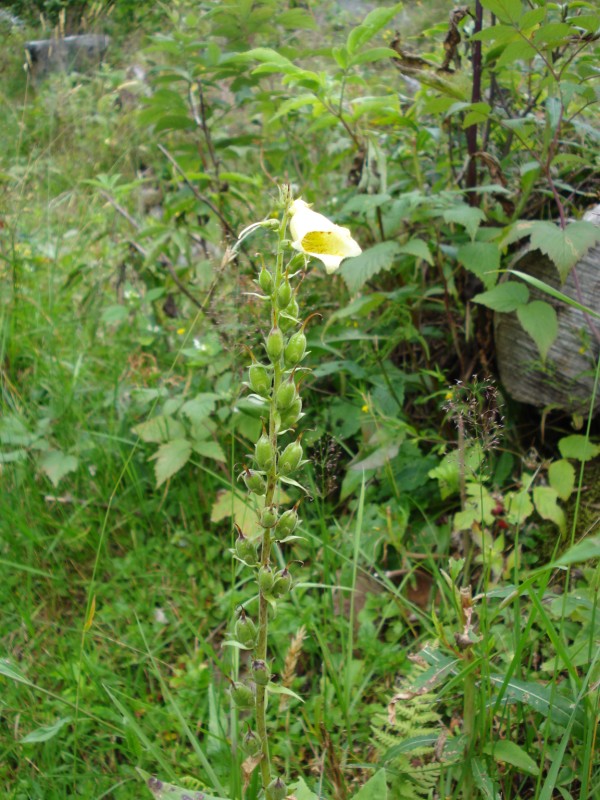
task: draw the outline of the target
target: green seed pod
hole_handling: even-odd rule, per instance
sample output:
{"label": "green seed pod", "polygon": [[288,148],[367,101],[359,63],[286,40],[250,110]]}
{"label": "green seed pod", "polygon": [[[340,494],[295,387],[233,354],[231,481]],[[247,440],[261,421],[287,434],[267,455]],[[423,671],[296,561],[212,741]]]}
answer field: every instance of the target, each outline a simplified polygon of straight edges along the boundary
{"label": "green seed pod", "polygon": [[284,350],[284,361],[286,368],[290,369],[299,364],[305,356],[307,343],[306,337],[303,331],[301,330],[291,336]]}
{"label": "green seed pod", "polygon": [[261,288],[267,295],[271,295],[273,290],[274,283],[273,278],[270,272],[263,266],[260,272],[258,281]]}
{"label": "green seed pod", "polygon": [[291,379],[282,383],[279,387],[276,394],[276,405],[278,409],[283,410],[288,409],[292,404],[298,395],[297,388],[293,380]]}
{"label": "green seed pod", "polygon": [[250,365],[248,374],[250,387],[259,395],[266,398],[270,395],[272,381],[271,376],[266,367],[258,363]]}
{"label": "green seed pod", "polygon": [[253,566],[257,564],[257,554],[255,545],[246,537],[242,534],[241,529],[238,529],[238,537],[235,543],[235,550],[238,557],[243,561],[250,566]]}
{"label": "green seed pod", "polygon": [[259,516],[259,521],[260,525],[264,528],[271,528],[275,526],[278,520],[278,515],[276,510],[274,506],[269,506],[262,509]]}
{"label": "green seed pod", "polygon": [[284,338],[282,332],[278,327],[274,327],[270,332],[267,338],[265,348],[266,346],[266,351],[272,363],[278,362],[284,350]]}
{"label": "green seed pod", "polygon": [[284,538],[292,534],[298,525],[299,519],[295,508],[286,511],[280,516],[275,529],[275,533],[278,538]]}
{"label": "green seed pod", "polygon": [[302,410],[302,401],[300,397],[297,397],[290,407],[280,415],[280,430],[285,430],[297,423],[300,418]]}
{"label": "green seed pod", "polygon": [[255,445],[255,460],[260,470],[267,471],[271,469],[275,460],[275,451],[271,442],[267,434],[263,433],[257,441]]}
{"label": "green seed pod", "polygon": [[260,567],[257,580],[258,580],[259,589],[265,594],[269,594],[271,592],[275,578],[272,570],[268,564]]}
{"label": "green seed pod", "polygon": [[250,619],[242,608],[240,615],[235,624],[235,636],[236,640],[246,647],[252,648],[255,646],[257,637],[257,630],[255,625],[251,618]]}
{"label": "green seed pod", "polygon": [[292,290],[290,285],[288,281],[284,281],[280,286],[278,290],[276,300],[277,306],[281,309],[285,309],[289,304],[292,298]]}
{"label": "green seed pod", "polygon": [[262,475],[255,471],[246,468],[242,475],[244,481],[248,490],[257,495],[264,495],[266,492],[266,483]]}
{"label": "green seed pod", "polygon": [[235,682],[230,691],[235,704],[240,710],[250,709],[254,708],[255,700],[253,691],[246,685],[240,682]]}
{"label": "green seed pod", "polygon": [[257,659],[257,660],[252,661],[251,670],[252,677],[257,685],[266,686],[270,680],[271,674],[268,666],[264,660]]}
{"label": "green seed pod", "polygon": [[278,573],[273,588],[272,592],[275,597],[280,597],[287,594],[291,590],[293,582],[291,573],[289,571],[286,567]]}
{"label": "green seed pod", "polygon": [[260,738],[251,730],[248,730],[243,739],[243,745],[244,749],[249,756],[255,756],[262,750]]}
{"label": "green seed pod", "polygon": [[297,441],[291,443],[285,448],[278,461],[278,470],[281,475],[288,475],[296,470],[303,456],[303,448],[298,439]]}
{"label": "green seed pod", "polygon": [[270,782],[265,791],[265,800],[285,800],[287,793],[287,787],[284,781],[278,777]]}

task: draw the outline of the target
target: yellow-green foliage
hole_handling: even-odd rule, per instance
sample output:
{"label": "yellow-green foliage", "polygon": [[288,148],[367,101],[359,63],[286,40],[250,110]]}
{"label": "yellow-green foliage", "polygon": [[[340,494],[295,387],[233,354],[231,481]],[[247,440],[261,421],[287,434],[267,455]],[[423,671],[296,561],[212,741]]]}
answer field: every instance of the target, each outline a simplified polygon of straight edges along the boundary
{"label": "yellow-green foliage", "polygon": [[381,757],[393,748],[418,738],[427,737],[427,743],[414,742],[415,746],[407,752],[397,754],[386,764],[387,774],[391,784],[391,796],[409,800],[423,800],[434,797],[435,788],[440,777],[441,765],[436,759],[434,752],[437,739],[442,732],[441,719],[435,708],[436,696],[430,693],[412,697],[410,692],[401,692],[401,698],[397,702],[391,701],[388,715],[379,714],[374,717],[372,727],[375,745]]}

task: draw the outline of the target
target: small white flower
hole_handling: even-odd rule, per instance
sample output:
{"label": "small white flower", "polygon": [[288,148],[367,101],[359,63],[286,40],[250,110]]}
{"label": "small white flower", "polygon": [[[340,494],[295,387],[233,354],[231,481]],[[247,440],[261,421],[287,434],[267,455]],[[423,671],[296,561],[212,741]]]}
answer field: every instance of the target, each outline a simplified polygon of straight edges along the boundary
{"label": "small white flower", "polygon": [[323,215],[313,211],[305,201],[298,199],[292,203],[290,210],[291,214],[290,229],[292,237],[292,247],[298,251],[322,261],[328,274],[332,273],[338,269],[343,258],[359,256],[362,250],[352,236],[349,229],[337,225]]}

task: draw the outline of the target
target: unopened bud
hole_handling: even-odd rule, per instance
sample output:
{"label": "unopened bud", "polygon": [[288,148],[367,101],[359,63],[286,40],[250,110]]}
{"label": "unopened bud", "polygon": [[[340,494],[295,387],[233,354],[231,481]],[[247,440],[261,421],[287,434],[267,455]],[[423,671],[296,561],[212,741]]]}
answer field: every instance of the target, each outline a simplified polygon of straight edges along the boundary
{"label": "unopened bud", "polygon": [[246,647],[251,648],[256,644],[257,630],[255,625],[251,618],[247,616],[246,612],[242,609],[239,617],[236,622],[235,629],[235,636],[236,640]]}
{"label": "unopened bud", "polygon": [[279,538],[284,538],[292,534],[298,524],[298,515],[295,508],[286,511],[280,516],[275,529],[276,536]]}
{"label": "unopened bud", "polygon": [[259,495],[264,495],[266,492],[266,483],[262,475],[255,471],[248,469],[246,469],[242,474],[246,486],[250,492]]}
{"label": "unopened bud", "polygon": [[303,449],[298,439],[296,441],[291,443],[285,448],[278,461],[278,470],[281,475],[287,476],[296,470],[299,465],[303,455]]}
{"label": "unopened bud", "polygon": [[253,566],[257,564],[257,555],[255,546],[238,528],[238,538],[236,539],[235,546],[236,555],[243,561],[250,566]]}
{"label": "unopened bud", "polygon": [[306,352],[307,341],[304,332],[301,330],[291,336],[285,348],[284,355],[284,361],[286,368],[291,369],[300,363],[304,357]]}
{"label": "unopened bud", "polygon": [[235,704],[241,710],[253,708],[255,703],[254,694],[250,688],[241,682],[235,682],[230,691]]}
{"label": "unopened bud", "polygon": [[287,793],[287,787],[284,781],[278,777],[269,783],[265,791],[265,800],[285,800]]}
{"label": "unopened bud", "polygon": [[288,281],[284,281],[280,286],[278,290],[276,300],[277,306],[281,309],[285,309],[291,301],[292,295],[292,290],[290,285]]}
{"label": "unopened bud", "polygon": [[302,410],[302,401],[300,397],[297,397],[288,409],[281,413],[279,424],[281,430],[285,430],[297,423],[301,416]]}
{"label": "unopened bud", "polygon": [[255,459],[259,469],[266,471],[270,470],[274,464],[275,456],[275,452],[270,439],[266,433],[263,433],[255,444]]}
{"label": "unopened bud", "polygon": [[268,666],[264,660],[259,659],[252,661],[251,669],[252,677],[257,685],[266,686],[270,680],[271,674]]}
{"label": "unopened bud", "polygon": [[280,597],[286,594],[291,590],[293,581],[292,576],[288,569],[286,567],[278,573],[275,581],[272,592],[275,597]]}
{"label": "unopened bud", "polygon": [[248,730],[243,739],[243,745],[246,752],[249,756],[255,756],[262,750],[260,738],[251,730]]}
{"label": "unopened bud", "polygon": [[272,570],[268,564],[260,567],[257,578],[260,591],[265,594],[269,594],[271,592],[275,578]]}
{"label": "unopened bud", "polygon": [[268,397],[271,390],[271,376],[266,367],[261,364],[256,363],[249,366],[249,383],[254,392],[255,392],[262,397]]}
{"label": "unopened bud", "polygon": [[264,266],[260,272],[258,281],[261,288],[267,295],[271,295],[273,288],[274,283],[272,275]]}
{"label": "unopened bud", "polygon": [[296,386],[292,378],[282,383],[279,387],[276,394],[276,404],[278,409],[283,410],[288,409],[294,401],[298,395]]}
{"label": "unopened bud", "polygon": [[266,351],[272,363],[278,362],[284,350],[284,338],[282,332],[278,327],[274,327],[269,334],[266,341]]}
{"label": "unopened bud", "polygon": [[271,528],[275,526],[278,520],[278,515],[276,510],[274,506],[268,506],[264,507],[260,513],[259,519],[260,525],[264,528]]}

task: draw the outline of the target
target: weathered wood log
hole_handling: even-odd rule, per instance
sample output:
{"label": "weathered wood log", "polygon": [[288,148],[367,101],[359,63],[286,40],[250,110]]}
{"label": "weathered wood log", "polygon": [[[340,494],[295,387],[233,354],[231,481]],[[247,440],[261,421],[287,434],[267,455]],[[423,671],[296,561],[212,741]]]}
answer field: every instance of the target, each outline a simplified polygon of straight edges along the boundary
{"label": "weathered wood log", "polygon": [[[600,320],[587,319],[583,312],[530,286],[530,300],[542,300],[552,305],[558,315],[558,336],[549,351],[545,366],[541,362],[539,352],[533,340],[522,328],[515,313],[496,313],[494,319],[496,354],[501,382],[510,396],[519,401],[541,407],[556,407],[572,413],[586,414],[589,410],[592,395],[596,365],[600,354],[600,344],[591,323],[600,335]],[[527,252],[512,264],[514,268],[537,278],[576,301],[579,297],[572,271],[562,287],[555,265],[538,250]],[[595,246],[588,251],[575,267],[581,292],[581,303],[596,312],[600,312],[600,246]],[[584,219],[600,225],[600,204],[585,214]],[[600,397],[596,397],[594,413],[600,412]]]}
{"label": "weathered wood log", "polygon": [[107,50],[111,38],[107,35],[85,34],[44,40],[34,40],[25,42],[25,47],[28,66],[34,77],[41,77],[52,70],[81,71],[100,64]]}

